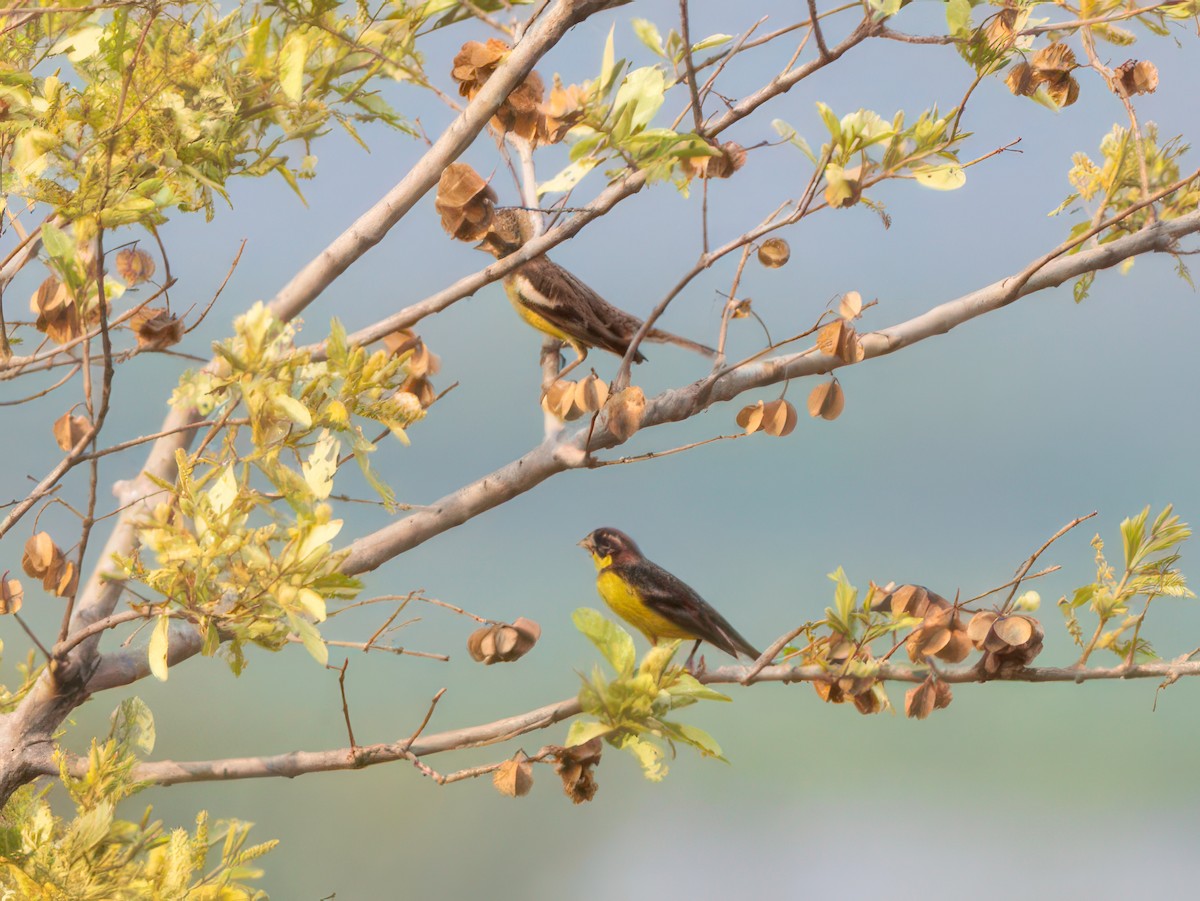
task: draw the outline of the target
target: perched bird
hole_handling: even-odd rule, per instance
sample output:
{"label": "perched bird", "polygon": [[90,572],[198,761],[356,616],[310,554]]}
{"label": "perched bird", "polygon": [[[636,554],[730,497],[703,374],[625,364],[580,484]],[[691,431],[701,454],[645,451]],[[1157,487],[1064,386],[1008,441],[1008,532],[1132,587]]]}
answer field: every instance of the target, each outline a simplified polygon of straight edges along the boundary
{"label": "perched bird", "polygon": [[661,639],[695,639],[696,643],[685,665],[689,670],[700,643],[706,641],[736,658],[739,653],[748,655],[752,661],[760,656],[759,652],[744,638],[710,605],[690,587],[666,570],[646,559],[637,545],[630,537],[617,529],[605,527],[595,530],[578,543],[589,551],[598,570],[597,587],[599,594],[613,611],[643,633],[653,645]]}
{"label": "perched bird", "polygon": [[[531,326],[570,345],[577,355],[576,359],[559,373],[560,378],[584,362],[589,348],[597,347],[623,358],[634,335],[643,323],[640,319],[608,303],[587,285],[560,266],[543,256],[526,262],[503,279],[505,290],[517,313]],[[494,220],[486,236],[477,246],[501,259],[516,251],[533,236],[533,221],[528,211],[514,208],[496,209]],[[716,353],[712,348],[659,329],[650,329],[644,340],[662,343],[672,343],[711,357]],[[632,360],[639,363],[646,359],[639,350]]]}

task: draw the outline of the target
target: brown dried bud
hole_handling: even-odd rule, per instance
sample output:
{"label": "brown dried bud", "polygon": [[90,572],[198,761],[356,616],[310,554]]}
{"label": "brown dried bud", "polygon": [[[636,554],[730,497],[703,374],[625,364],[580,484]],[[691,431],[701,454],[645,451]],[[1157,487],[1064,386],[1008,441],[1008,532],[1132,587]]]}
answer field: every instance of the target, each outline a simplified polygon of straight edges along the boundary
{"label": "brown dried bud", "polygon": [[494,206],[497,195],[487,182],[468,164],[455,162],[447,166],[440,177],[434,206],[440,215],[443,228],[455,239],[466,241],[479,241],[486,235],[494,215]]}
{"label": "brown dried bud", "polygon": [[92,430],[92,423],[85,416],[73,416],[69,412],[64,414],[55,421],[52,429],[56,444],[65,452],[71,451]]}
{"label": "brown dried bud", "polygon": [[839,383],[835,378],[830,381],[816,386],[810,393],[808,398],[807,407],[810,416],[814,418],[819,417],[829,421],[838,418],[844,409],[845,397]]}
{"label": "brown dried bud", "polygon": [[941,709],[946,707],[952,702],[952,691],[948,685],[930,675],[924,682],[908,691],[905,697],[905,712],[908,717],[918,719],[924,719],[935,709]]}
{"label": "brown dried bud", "polygon": [[759,262],[767,268],[779,268],[785,265],[790,259],[790,248],[787,242],[781,238],[772,238],[763,242],[758,248],[757,255]]}
{"label": "brown dried bud", "polygon": [[459,85],[459,95],[472,99],[495,70],[496,66],[506,57],[510,49],[506,43],[492,37],[485,43],[470,41],[464,43],[453,61],[452,77]]}
{"label": "brown dried bud", "polygon": [[30,302],[31,311],[36,315],[35,327],[57,343],[62,344],[79,337],[83,334],[81,321],[77,307],[66,286],[56,278],[52,276],[44,280],[32,296]]}
{"label": "brown dried bud", "polygon": [[512,797],[520,797],[529,793],[533,784],[532,765],[523,751],[518,750],[510,760],[504,762],[493,774],[493,785],[502,794]]}
{"label": "brown dried bud", "polygon": [[588,95],[580,86],[572,84],[564,88],[557,73],[548,100],[539,108],[542,116],[541,137],[545,143],[559,143],[573,126],[583,118]]}
{"label": "brown dried bud", "polygon": [[469,636],[467,643],[468,652],[473,659],[486,665],[502,662],[513,662],[526,654],[535,645],[541,634],[540,625],[524,617],[517,619],[513,624],[495,623],[476,630]]}
{"label": "brown dried bud", "polygon": [[8,570],[0,578],[0,615],[5,615],[15,613],[21,609],[23,601],[23,588],[18,579],[8,579]]}
{"label": "brown dried bud", "polygon": [[531,142],[536,142],[540,130],[545,130],[541,114],[544,87],[541,77],[535,72],[530,72],[522,84],[512,91],[498,110],[492,121],[493,126],[502,133],[511,132]]}
{"label": "brown dried bud", "polygon": [[135,333],[139,347],[150,350],[161,350],[179,343],[184,333],[184,322],[163,308],[143,308],[131,317],[131,327]]}
{"label": "brown dried bud", "polygon": [[598,737],[578,745],[567,748],[552,745],[549,749],[556,759],[555,769],[562,779],[564,792],[577,804],[592,800],[598,788],[592,769],[599,764],[602,752],[602,740]]}
{"label": "brown dried bud", "polygon": [[134,248],[126,248],[117,253],[115,261],[115,267],[118,274],[124,279],[128,286],[132,287],[148,280],[153,277],[156,267],[154,260],[147,252]]}
{"label": "brown dried bud", "polygon": [[1158,72],[1156,67],[1152,62],[1144,61],[1128,60],[1114,70],[1112,87],[1114,91],[1120,95],[1129,96],[1154,92],[1158,85]]}
{"label": "brown dried bud", "polygon": [[630,386],[609,399],[606,405],[607,415],[607,429],[622,442],[632,436],[640,427],[645,408],[645,397],[641,387]]}

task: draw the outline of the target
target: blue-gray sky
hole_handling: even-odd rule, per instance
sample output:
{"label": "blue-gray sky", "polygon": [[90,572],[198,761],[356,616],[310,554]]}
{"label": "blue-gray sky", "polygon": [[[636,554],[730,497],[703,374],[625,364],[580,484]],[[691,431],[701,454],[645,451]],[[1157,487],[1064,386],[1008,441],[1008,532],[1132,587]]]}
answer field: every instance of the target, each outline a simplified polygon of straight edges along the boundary
{"label": "blue-gray sky", "polygon": [[[448,686],[431,731],[511,714],[570,695],[599,656],[569,624],[573,608],[600,605],[578,538],[602,523],[628,530],[651,557],[695,586],[760,646],[832,602],[826,574],[841,564],[854,582],[921,582],[949,597],[998,585],[1061,524],[1095,509],[1101,514],[1046,555],[1064,569],[1039,583],[1048,638],[1043,664],[1074,660],[1053,601],[1094,575],[1089,539],[1098,529],[1116,552],[1121,518],[1172,501],[1187,521],[1200,516],[1195,466],[1197,297],[1166,260],[1143,259],[1127,274],[1101,273],[1087,302],[1075,305],[1069,286],[1043,293],[901,353],[840,372],[847,409],[833,424],[804,418],[790,438],[724,442],[659,461],[568,474],[409,553],[368,578],[373,593],[417,589],[492,618],[534,617],[544,626],[541,644],[519,665],[479,668],[461,650],[471,624],[429,608],[399,639],[415,649],[450,651],[451,664],[378,655],[352,659],[347,684],[359,742],[393,740],[412,732],[436,689]],[[1156,699],[1152,683],[961,686],[951,707],[922,723],[822,704],[806,685],[729,691],[737,703],[684,712],[720,740],[731,766],[681,752],[664,784],[645,783],[631,757],[606,749],[594,803],[574,808],[546,769],[528,799],[501,799],[484,780],[438,789],[405,764],[286,780],[176,787],[142,794],[170,824],[188,825],[195,808],[256,821],[256,838],[280,837],[263,884],[276,898],[491,897],[743,897],[758,893],[941,898],[1179,893],[1200,878],[1200,863],[1181,846],[1197,795],[1189,761],[1197,736],[1195,685],[1180,682]],[[1091,154],[1124,110],[1092,73],[1083,72],[1080,102],[1056,115],[985,79],[970,104],[968,159],[1020,137],[1019,149],[970,170],[967,186],[949,195],[899,183],[877,192],[893,219],[889,230],[866,208],[820,214],[787,232],[793,260],[780,271],[749,266],[742,288],[777,334],[807,327],[831,298],[851,288],[877,301],[862,328],[884,327],[1016,271],[1067,235],[1068,219],[1046,217],[1067,193],[1071,152]],[[375,461],[403,500],[424,504],[520,455],[540,440],[538,341],[494,285],[419,328],[444,364],[436,385],[461,384],[411,433],[412,447],[384,446]],[[268,297],[407,170],[424,146],[394,134],[374,133],[369,156],[336,133],[316,145],[320,177],[305,185],[306,209],[280,181],[240,184],[214,224],[180,217],[162,230],[180,281],[175,303],[206,302],[243,237],[249,242],[242,264],[204,329],[214,339],[250,301]],[[135,688],[157,714],[160,756],[199,758],[342,746],[345,740],[336,680],[298,649],[274,656],[259,652],[237,682],[218,662],[197,660]],[[768,121],[780,116],[819,146],[818,99],[842,114],[866,106],[884,115],[958,103],[971,74],[952,49],[871,41],[729,134],[748,146],[774,137]],[[552,255],[621,307],[645,314],[691,264],[699,249],[699,205],[660,185],[628,202]],[[316,337],[334,314],[356,329],[478,268],[487,258],[443,236],[428,198],[306,312],[304,337]],[[741,233],[808,179],[807,163],[792,147],[756,150],[737,177],[711,187],[709,220],[717,240]],[[1148,39],[1131,49],[1101,46],[1111,64],[1136,54],[1158,64],[1162,86],[1137,106],[1168,137],[1197,123],[1195,35],[1179,40]],[[670,27],[675,3],[630,5],[579,26],[538,68],[574,81],[594,75],[609,27],[615,22],[618,54],[651,63],[627,23],[634,14]],[[118,376],[114,433],[153,431],[177,371],[172,361],[140,358]],[[671,330],[713,344],[730,264],[694,282],[662,321]],[[1162,601],[1146,631],[1164,655],[1191,651],[1200,632],[1195,602]],[[693,35],[740,31],[766,11],[781,25],[796,5],[764,2],[749,8],[694,3]],[[54,448],[45,421],[18,407],[5,418],[32,437],[5,449],[8,472],[40,473]],[[719,406],[691,422],[636,437],[630,448],[650,451],[733,430],[736,405]],[[687,352],[656,346],[634,376],[649,391],[699,377],[705,364]],[[790,45],[731,66],[726,95],[746,94],[787,61]],[[470,25],[438,38],[427,59],[442,84],[456,45],[487,33]],[[393,99],[434,134],[449,112],[402,87]],[[489,138],[481,137],[466,158],[514,200]],[[913,3],[893,24],[914,32],[939,28],[943,4]],[[106,694],[79,711],[76,747],[118,702]],[[331,628],[330,637],[361,638],[377,623],[370,613]],[[503,755],[496,750],[429,761],[443,772]],[[526,737],[526,751],[563,738],[565,727]],[[109,463],[107,480],[131,475],[139,457]],[[759,335],[743,321],[731,340],[750,351]],[[345,535],[380,526],[386,515],[364,513]],[[610,378],[616,361],[597,352],[589,362]],[[21,637],[6,623],[10,664]],[[50,631],[58,612],[30,611]],[[812,385],[803,382],[788,395],[799,403]]]}

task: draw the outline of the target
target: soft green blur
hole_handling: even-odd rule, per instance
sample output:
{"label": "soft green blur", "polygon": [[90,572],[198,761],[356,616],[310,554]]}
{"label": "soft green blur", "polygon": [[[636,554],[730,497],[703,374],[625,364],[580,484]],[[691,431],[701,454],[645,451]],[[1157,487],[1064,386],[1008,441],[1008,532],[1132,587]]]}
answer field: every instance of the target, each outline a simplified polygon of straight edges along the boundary
{"label": "soft green blur", "polygon": [[[544,627],[539,646],[519,664],[481,668],[464,654],[471,622],[425,606],[396,642],[453,656],[450,663],[381,654],[351,657],[346,682],[357,741],[394,741],[415,729],[437,689],[447,687],[429,731],[491,720],[572,695],[599,656],[569,622],[575,607],[598,606],[591,563],[574,542],[600,524],[628,530],[649,556],[696,587],[757,645],[822,612],[833,596],[825,574],[842,565],[853,582],[919,582],[950,598],[1000,585],[1060,525],[1095,509],[1099,516],[1055,545],[1043,559],[1064,569],[1039,581],[1048,665],[1075,660],[1053,601],[1095,576],[1089,539],[1099,530],[1117,557],[1121,518],[1172,502],[1186,521],[1200,522],[1195,296],[1166,260],[1141,259],[1128,275],[1104,272],[1081,307],[1065,285],[888,358],[840,371],[847,411],[834,424],[804,418],[793,436],[719,443],[662,460],[567,474],[406,554],[367,579],[370,593],[425,592],[491,618],[533,617]],[[1181,895],[1200,879],[1200,863],[1189,847],[1198,688],[1187,679],[1157,695],[1153,682],[959,686],[951,707],[922,723],[822,704],[808,685],[729,688],[734,704],[693,707],[680,717],[715,734],[731,765],[680,752],[663,784],[646,783],[632,757],[606,748],[595,802],[574,808],[549,768],[538,767],[529,798],[501,798],[484,779],[439,789],[405,762],[334,775],[148,790],[130,804],[128,817],[150,802],[169,824],[189,825],[197,808],[257,822],[251,839],[281,838],[262,883],[275,899],[649,897],[1116,898]],[[1058,115],[1014,97],[994,78],[977,89],[967,119],[979,155],[1020,136],[1020,150],[971,169],[966,187],[949,195],[900,184],[879,192],[894,220],[889,231],[866,209],[821,214],[788,233],[793,260],[781,271],[749,266],[741,288],[777,335],[807,328],[832,297],[851,288],[878,302],[862,327],[883,327],[1014,272],[1065,237],[1069,221],[1044,215],[1066,195],[1071,151],[1091,152],[1124,110],[1092,76],[1078,103]],[[385,445],[374,461],[405,502],[427,503],[515,458],[541,440],[537,335],[518,321],[495,285],[420,327],[444,365],[436,386],[460,383],[411,434],[413,446]],[[214,226],[180,217],[162,230],[185,304],[207,302],[243,237],[250,240],[241,266],[203,329],[215,339],[250,301],[268,297],[407,170],[423,146],[393,135],[376,136],[369,157],[335,134],[315,146],[321,161],[304,209],[282,182],[240,185]],[[346,745],[337,679],[298,648],[274,656],[258,651],[240,680],[218,662],[197,659],[135,689],[158,718],[157,758],[203,759]],[[699,208],[663,185],[633,199],[553,255],[616,304],[644,315],[699,253]],[[970,75],[953,50],[877,42],[788,94],[775,110],[728,135],[748,146],[774,137],[768,119],[780,115],[819,146],[818,98],[840,112],[956,105]],[[429,198],[306,312],[306,337],[318,337],[335,314],[353,330],[480,267],[487,259],[443,236]],[[757,149],[735,180],[710,186],[709,224],[718,243],[754,224],[810,174],[794,148]],[[1167,137],[1196,127],[1200,65],[1188,39],[1146,41],[1163,86],[1137,107]],[[154,430],[178,370],[174,360],[141,357],[118,372],[112,440]],[[591,75],[612,21],[621,55],[641,52],[626,22],[632,14],[670,22],[675,3],[629,6],[580,26],[539,69],[571,80]],[[733,268],[727,264],[697,280],[670,309],[663,327],[711,344]],[[1157,601],[1144,633],[1167,658],[1200,645],[1197,602]],[[10,470],[40,474],[54,450],[46,423],[19,407],[4,413],[19,440],[3,451]],[[686,423],[637,436],[622,452],[659,450],[737,429],[728,404]],[[679,349],[655,346],[634,377],[649,393],[703,375],[703,361]],[[565,724],[499,748],[428,760],[442,773],[563,740]],[[693,34],[743,30],[757,15],[722,4],[693,4]],[[120,700],[113,692],[80,709],[67,742],[81,750]],[[731,68],[731,90],[751,90],[786,61],[786,47]],[[364,641],[382,619],[367,609],[331,623],[327,637]],[[513,201],[508,175],[483,137],[467,158]],[[396,96],[434,135],[449,115],[409,90]],[[938,27],[942,4],[913,4],[894,24],[915,32]],[[347,539],[383,524],[384,513],[351,507]],[[32,626],[51,634],[61,611],[26,602]],[[138,456],[106,460],[102,485],[134,473]],[[761,336],[742,320],[730,340],[749,353]],[[24,636],[5,620],[6,676]],[[483,27],[440,39],[445,56]],[[610,378],[616,361],[598,352],[588,362]],[[1195,549],[1184,547],[1184,571],[1197,576]],[[793,4],[778,4],[777,23],[797,14]],[[788,393],[801,407],[810,383]]]}

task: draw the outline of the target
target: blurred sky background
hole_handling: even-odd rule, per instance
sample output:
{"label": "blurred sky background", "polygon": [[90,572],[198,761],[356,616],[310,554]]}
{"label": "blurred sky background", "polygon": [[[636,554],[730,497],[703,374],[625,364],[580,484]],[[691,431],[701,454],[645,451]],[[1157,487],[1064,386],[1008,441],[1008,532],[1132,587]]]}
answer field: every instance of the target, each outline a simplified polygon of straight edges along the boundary
{"label": "blurred sky background", "polygon": [[[659,461],[565,474],[395,560],[366,579],[369,594],[415,590],[489,617],[538,619],[543,639],[520,664],[480,668],[463,650],[472,622],[429,607],[395,641],[415,649],[450,652],[451,663],[380,654],[352,656],[346,680],[357,741],[364,744],[409,736],[438,688],[447,687],[428,732],[475,724],[569,697],[600,656],[569,622],[574,608],[597,605],[591,561],[574,543],[599,524],[626,529],[653,559],[692,584],[760,647],[833,602],[827,574],[841,564],[853,582],[918,582],[949,598],[1001,585],[1033,550],[1074,516],[1100,511],[1042,558],[1064,570],[1037,583],[1048,640],[1039,664],[1066,665],[1076,659],[1054,601],[1095,576],[1089,539],[1099,530],[1117,560],[1121,518],[1172,502],[1186,521],[1199,521],[1197,297],[1166,259],[1142,259],[1125,275],[1104,271],[1082,306],[1066,284],[891,356],[839,371],[847,408],[833,424],[803,416],[810,380],[791,387],[803,419],[791,437],[722,442]],[[606,747],[594,803],[573,807],[550,769],[538,767],[529,798],[501,798],[485,779],[439,788],[403,762],[337,774],[148,790],[124,808],[133,819],[148,802],[168,824],[189,826],[197,808],[256,822],[252,839],[281,838],[261,884],[277,899],[428,897],[731,898],[755,895],[986,899],[1184,895],[1200,880],[1200,858],[1193,854],[1198,685],[1185,679],[1157,697],[1153,681],[1075,685],[988,684],[956,686],[954,704],[923,722],[822,704],[808,685],[729,688],[735,704],[692,707],[680,716],[717,736],[730,766],[682,750],[663,783],[645,782],[633,757]],[[894,181],[871,195],[887,204],[891,230],[865,207],[817,215],[786,232],[793,260],[780,271],[748,265],[741,289],[777,335],[806,329],[833,297],[852,288],[877,301],[861,328],[882,328],[1012,273],[1064,239],[1073,218],[1046,216],[1070,190],[1066,175],[1074,150],[1099,158],[1098,142],[1125,113],[1093,72],[1080,71],[1081,99],[1058,115],[1010,93],[998,77],[983,81],[968,108],[965,160],[1020,138],[1018,148],[970,170],[965,188],[945,194]],[[268,298],[407,171],[424,150],[422,142],[375,131],[369,156],[337,132],[316,143],[319,178],[305,184],[306,208],[279,179],[233,184],[234,209],[219,209],[215,223],[178,215],[162,230],[176,276],[175,310],[206,303],[245,237],[242,263],[191,349],[200,354],[251,301]],[[519,456],[541,440],[537,334],[520,322],[495,284],[418,328],[444,364],[435,386],[461,383],[411,431],[412,447],[384,444],[373,460],[404,502],[427,503]],[[132,688],[156,713],[159,758],[199,759],[345,746],[337,679],[296,646],[276,656],[252,650],[249,670],[236,681],[222,662],[198,659]],[[824,100],[838,113],[954,107],[972,75],[953,49],[872,40],[723,136],[750,146],[776,137],[769,120],[782,117],[818,148],[825,134],[813,103]],[[687,202],[665,184],[639,194],[551,255],[616,304],[644,316],[699,253],[699,191]],[[488,259],[441,232],[430,196],[306,312],[305,341],[321,337],[333,315],[355,330],[483,266]],[[793,147],[755,150],[735,179],[710,185],[710,223],[715,244],[741,233],[805,185],[810,165]],[[1151,58],[1161,71],[1158,93],[1137,99],[1139,114],[1167,136],[1196,137],[1200,59],[1191,23],[1174,40],[1146,37],[1134,48],[1099,47],[1104,59]],[[677,4],[639,2],[581,24],[537,68],[573,82],[593,76],[613,23],[618,55],[653,63],[628,24],[637,15],[671,28]],[[179,365],[147,354],[118,371],[111,441],[156,430]],[[691,284],[660,325],[711,345],[736,259],[732,258]],[[39,477],[57,454],[48,425],[59,409],[7,407],[5,472]],[[741,31],[765,13],[767,30],[800,18],[797,3],[693,4],[692,36]],[[1194,601],[1159,600],[1143,633],[1168,658],[1200,645],[1200,610]],[[729,403],[686,423],[638,434],[621,452],[659,450],[736,429]],[[650,393],[703,376],[706,364],[689,352],[654,345],[634,378]],[[742,97],[781,69],[795,46],[783,41],[731,64],[721,93]],[[564,740],[565,724],[499,748],[429,759],[442,773]],[[471,23],[430,39],[427,68],[444,89],[457,45],[490,33]],[[66,741],[82,751],[124,694],[109,692],[80,709]],[[434,136],[451,113],[418,91],[397,85],[390,98]],[[465,157],[512,203],[516,190],[484,135]],[[893,21],[900,31],[944,31],[944,4],[916,1]],[[364,641],[386,614],[370,609],[331,622],[326,637]],[[382,526],[386,512],[354,506],[342,539]],[[61,611],[30,597],[25,610],[42,635],[52,634]],[[105,459],[103,485],[135,474],[141,453]],[[6,678],[26,645],[15,623],[3,621]],[[753,352],[761,334],[746,320],[734,326],[732,349]],[[0,568],[18,569],[22,536],[0,548]],[[609,379],[617,361],[596,351],[588,362]],[[553,149],[539,168],[544,180],[561,164]],[[1197,576],[1195,548],[1184,547],[1184,571]],[[574,198],[579,203],[601,187],[598,174]],[[22,304],[37,280],[10,290]],[[683,101],[674,94],[661,115],[671,117]]]}

